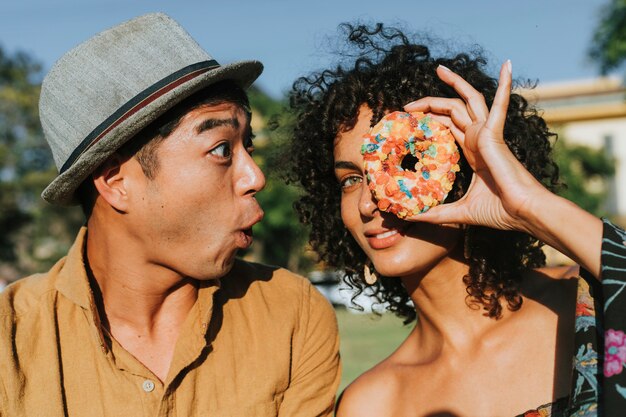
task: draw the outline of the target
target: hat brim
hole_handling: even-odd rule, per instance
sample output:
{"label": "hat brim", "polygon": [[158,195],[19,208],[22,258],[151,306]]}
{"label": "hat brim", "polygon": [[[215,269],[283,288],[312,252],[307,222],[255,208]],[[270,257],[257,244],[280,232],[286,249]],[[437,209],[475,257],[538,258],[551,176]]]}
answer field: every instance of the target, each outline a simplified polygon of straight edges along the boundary
{"label": "hat brim", "polygon": [[257,61],[241,61],[216,68],[202,74],[168,91],[140,109],[100,137],[97,143],[87,149],[70,167],[55,178],[42,193],[42,198],[51,204],[67,206],[79,204],[75,192],[80,185],[94,170],[123,145],[160,116],[187,97],[215,83],[226,80],[231,80],[243,88],[247,88],[256,80],[263,70],[263,65]]}

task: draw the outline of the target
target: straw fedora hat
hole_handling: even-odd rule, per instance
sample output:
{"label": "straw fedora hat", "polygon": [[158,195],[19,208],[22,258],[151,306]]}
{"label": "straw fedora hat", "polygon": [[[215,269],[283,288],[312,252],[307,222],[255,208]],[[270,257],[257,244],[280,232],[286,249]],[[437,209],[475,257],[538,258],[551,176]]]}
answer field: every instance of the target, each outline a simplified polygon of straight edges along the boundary
{"label": "straw fedora hat", "polygon": [[222,66],[203,50],[179,24],[165,14],[156,13],[138,17],[100,33],[66,53],[53,67],[43,81],[39,105],[41,122],[46,139],[52,151],[59,174],[42,193],[42,197],[51,204],[66,205],[78,204],[74,192],[88,176],[117,149],[169,109],[192,94],[210,85],[223,80],[231,80],[246,89],[261,74],[263,66],[259,61],[242,61]]}

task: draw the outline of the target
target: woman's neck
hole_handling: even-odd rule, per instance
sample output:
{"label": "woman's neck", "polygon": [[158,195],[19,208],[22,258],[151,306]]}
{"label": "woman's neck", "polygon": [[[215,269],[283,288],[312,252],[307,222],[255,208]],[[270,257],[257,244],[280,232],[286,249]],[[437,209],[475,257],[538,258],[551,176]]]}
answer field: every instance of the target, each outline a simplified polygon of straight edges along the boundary
{"label": "woman's neck", "polygon": [[434,267],[423,273],[401,278],[416,309],[418,320],[413,334],[416,338],[417,347],[439,353],[443,349],[457,351],[463,351],[467,349],[474,349],[476,345],[493,327],[512,313],[507,309],[503,309],[503,317],[497,321],[484,315],[484,311],[480,305],[470,307],[467,303],[468,293],[462,278],[469,273],[469,266],[462,256],[452,256],[443,257]]}

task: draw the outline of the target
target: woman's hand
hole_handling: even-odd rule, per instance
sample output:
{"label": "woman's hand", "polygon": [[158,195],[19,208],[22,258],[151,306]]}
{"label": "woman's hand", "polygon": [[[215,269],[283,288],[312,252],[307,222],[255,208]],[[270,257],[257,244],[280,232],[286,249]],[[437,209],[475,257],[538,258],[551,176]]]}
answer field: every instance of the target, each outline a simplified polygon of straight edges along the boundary
{"label": "woman's hand", "polygon": [[456,202],[435,207],[425,213],[414,216],[411,220],[439,223],[457,223],[486,226],[499,229],[528,231],[524,221],[525,211],[532,210],[532,202],[548,192],[522,165],[514,156],[504,141],[503,131],[509,100],[511,84],[511,65],[508,60],[501,68],[499,84],[492,107],[488,109],[483,96],[460,76],[441,66],[436,71],[440,78],[455,89],[463,99],[427,97],[406,105],[404,110],[430,113],[432,117],[450,128],[475,175],[465,196]]}
{"label": "woman's hand", "polygon": [[509,101],[512,78],[511,64],[508,60],[501,68],[498,88],[490,110],[487,106],[483,96],[461,77],[443,66],[438,67],[437,74],[446,83],[454,88],[463,99],[426,97],[406,105],[404,110],[430,113],[432,117],[450,128],[474,173],[471,183],[465,195],[456,202],[433,207],[425,213],[414,216],[408,220],[436,223],[455,223],[485,226],[498,229],[522,231],[533,235],[571,257],[599,277],[602,221],[581,209],[574,204],[552,193],[536,180],[514,156],[504,141],[503,133]]}

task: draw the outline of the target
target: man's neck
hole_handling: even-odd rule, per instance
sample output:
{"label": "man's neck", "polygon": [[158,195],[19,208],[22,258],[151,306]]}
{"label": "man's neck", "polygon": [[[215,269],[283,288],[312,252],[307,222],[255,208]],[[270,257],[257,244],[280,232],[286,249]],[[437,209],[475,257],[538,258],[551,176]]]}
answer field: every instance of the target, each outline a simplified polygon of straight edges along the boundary
{"label": "man's neck", "polygon": [[93,278],[97,284],[102,297],[102,302],[109,320],[114,319],[121,320],[132,326],[139,328],[150,328],[165,312],[170,317],[183,316],[182,321],[197,299],[197,287],[195,282],[168,268],[150,261],[142,245],[113,227],[106,227],[106,232],[97,224],[90,222],[88,228],[86,250],[86,259]]}
{"label": "man's neck", "polygon": [[137,358],[162,380],[165,380],[173,354],[179,331],[189,312],[197,300],[198,290],[195,282],[163,266],[150,261],[140,244],[114,227],[106,227],[106,231],[96,222],[89,221],[86,248],[86,264],[95,300],[104,330],[108,331],[117,341],[123,347]]}

